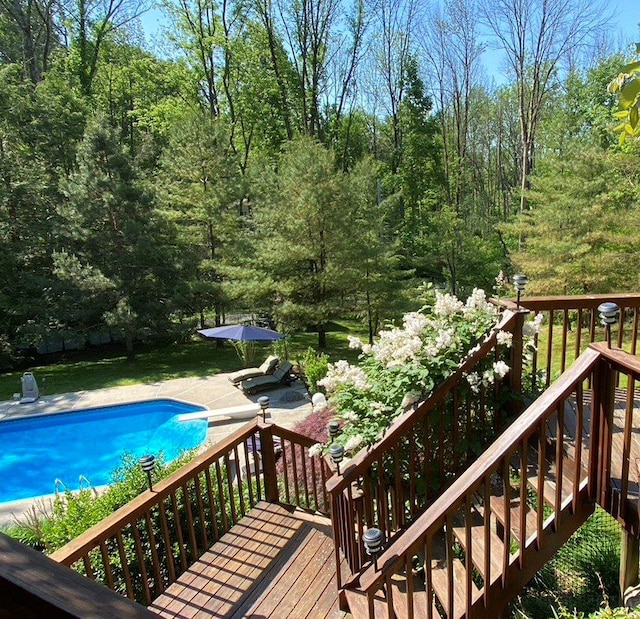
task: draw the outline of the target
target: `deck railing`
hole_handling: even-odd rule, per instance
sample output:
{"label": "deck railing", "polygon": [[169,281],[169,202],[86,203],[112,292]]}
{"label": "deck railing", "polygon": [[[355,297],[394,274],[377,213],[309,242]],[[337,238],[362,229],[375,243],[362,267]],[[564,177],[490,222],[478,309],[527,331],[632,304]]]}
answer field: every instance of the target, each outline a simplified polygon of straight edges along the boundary
{"label": "deck railing", "polygon": [[[358,590],[366,594],[372,617],[374,606],[383,602],[393,608],[394,593],[407,592],[408,617],[436,617],[435,608],[444,610],[447,616],[477,616],[471,609],[484,608],[484,616],[497,616],[508,600],[533,576],[541,564],[532,559],[535,552],[546,561],[593,509],[595,499],[611,512],[612,505],[619,506],[616,515],[623,521],[628,504],[629,482],[628,462],[631,451],[632,411],[635,398],[634,382],[640,375],[640,361],[625,352],[609,350],[602,343],[590,346],[570,369],[521,415],[470,468],[421,515],[406,532],[386,548],[378,561],[378,571],[371,565],[361,574]],[[622,448],[612,449],[614,386],[617,372],[629,376],[624,413]],[[617,487],[611,483],[611,471],[623,471]],[[492,530],[497,520],[501,523],[502,535],[499,539]],[[588,384],[594,387],[584,399]],[[562,527],[571,518],[573,527]],[[422,576],[416,577],[416,564]]]}
{"label": "deck railing", "polygon": [[248,424],[194,459],[117,511],[53,554],[51,558],[77,570],[138,602],[148,604],[159,595],[236,523],[260,500],[281,501],[308,509],[326,511],[326,496],[324,488],[328,467],[321,458],[309,456],[308,449],[315,441],[273,425],[255,421]]}
{"label": "deck railing", "polygon": [[[476,393],[465,378],[469,373],[483,370],[506,354],[513,356],[512,364],[516,369],[509,378],[519,381],[518,363],[521,358],[521,344],[515,336],[512,350],[497,343],[497,334],[500,330],[520,333],[524,314],[507,311],[475,352],[466,359],[455,373],[435,390],[427,400],[398,417],[375,446],[361,451],[341,472],[330,479],[326,487],[331,496],[332,519],[336,546],[336,566],[345,556],[352,574],[357,573],[367,560],[362,539],[363,532],[371,526],[380,529],[387,541],[411,524],[425,509],[483,450],[496,435],[515,407],[508,384],[497,382],[489,389],[480,386]],[[338,586],[342,587],[342,576],[338,570]]]}
{"label": "deck railing", "polygon": [[[522,297],[520,306],[531,311],[534,315],[543,314],[542,330],[535,338],[536,351],[533,355],[532,363],[528,368],[532,378],[532,385],[540,392],[549,386],[576,359],[586,350],[590,343],[605,340],[604,330],[601,324],[597,307],[604,302],[614,302],[620,307],[620,318],[613,330],[611,338],[613,345],[635,355],[637,350],[640,315],[640,294],[609,294],[602,295],[531,297]],[[515,303],[507,301],[502,304],[514,309]]]}

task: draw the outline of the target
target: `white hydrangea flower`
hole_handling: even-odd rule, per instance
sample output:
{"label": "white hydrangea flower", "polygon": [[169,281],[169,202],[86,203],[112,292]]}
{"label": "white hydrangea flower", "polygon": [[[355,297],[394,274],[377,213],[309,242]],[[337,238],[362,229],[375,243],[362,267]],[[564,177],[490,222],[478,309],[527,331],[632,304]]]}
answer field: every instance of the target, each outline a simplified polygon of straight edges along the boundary
{"label": "white hydrangea flower", "polygon": [[463,311],[465,315],[470,313],[479,311],[491,314],[495,314],[497,310],[487,299],[484,290],[476,288],[474,288],[472,293],[467,300]]}
{"label": "white hydrangea flower", "polygon": [[350,349],[356,349],[360,350],[362,349],[364,345],[360,338],[353,336],[348,336],[349,346]]}
{"label": "white hydrangea flower", "polygon": [[360,435],[356,435],[349,438],[346,442],[344,448],[346,452],[349,452],[357,449],[362,443],[362,438]]}
{"label": "white hydrangea flower", "polygon": [[322,455],[323,446],[321,443],[317,443],[309,447],[308,453],[309,457],[318,457]]}
{"label": "white hydrangea flower", "polygon": [[503,287],[508,284],[505,276],[503,270],[500,270],[496,278],[495,277],[495,282],[498,287]]}
{"label": "white hydrangea flower", "polygon": [[417,391],[409,391],[404,397],[401,403],[400,408],[404,409],[418,402],[421,396],[421,393]]}
{"label": "white hydrangea flower", "polygon": [[371,354],[372,350],[372,345],[368,344],[363,344],[362,347],[362,352],[365,354]]}
{"label": "white hydrangea flower", "polygon": [[350,365],[346,360],[341,360],[333,364],[329,363],[327,375],[322,380],[318,381],[318,385],[325,388],[327,392],[334,392],[341,385],[351,384],[357,389],[361,391],[368,391],[370,387],[366,373],[359,367]]}
{"label": "white hydrangea flower", "polygon": [[412,335],[403,330],[396,329],[385,331],[381,331],[379,335],[379,340],[372,348],[372,352],[376,360],[387,367],[391,367],[404,364],[415,359],[420,352],[422,345],[422,340],[416,335]]}
{"label": "white hydrangea flower", "polygon": [[494,362],[493,367],[493,373],[500,378],[503,378],[510,370],[509,366],[505,362],[501,360],[501,361]]}
{"label": "white hydrangea flower", "polygon": [[450,329],[441,329],[438,333],[435,346],[439,349],[446,349],[451,347],[453,343],[452,330]]}
{"label": "white hydrangea flower", "polygon": [[539,333],[541,328],[542,323],[544,319],[544,315],[540,313],[541,314],[537,314],[533,320],[525,322],[523,329],[523,335],[526,337],[533,337]]}
{"label": "white hydrangea flower", "polygon": [[446,318],[454,314],[462,312],[464,304],[454,296],[447,293],[445,295],[436,290],[436,302],[433,309],[434,314],[443,318]]}
{"label": "white hydrangea flower", "polygon": [[346,422],[357,422],[359,419],[358,415],[353,411],[348,411],[342,414],[342,419]]}
{"label": "white hydrangea flower", "polygon": [[418,312],[412,312],[404,315],[403,320],[404,329],[410,336],[420,336],[429,322],[426,316]]}
{"label": "white hydrangea flower", "polygon": [[479,388],[481,380],[479,375],[475,372],[467,374],[466,379],[473,393],[479,393]]}
{"label": "white hydrangea flower", "polygon": [[499,345],[506,345],[509,349],[512,345],[513,339],[513,334],[510,332],[501,330],[497,333],[496,340]]}
{"label": "white hydrangea flower", "polygon": [[493,384],[495,379],[495,377],[494,373],[492,369],[488,369],[483,372],[482,379],[482,384],[486,387]]}
{"label": "white hydrangea flower", "polygon": [[370,405],[372,409],[376,412],[380,413],[386,411],[387,407],[384,403],[377,401],[373,401]]}

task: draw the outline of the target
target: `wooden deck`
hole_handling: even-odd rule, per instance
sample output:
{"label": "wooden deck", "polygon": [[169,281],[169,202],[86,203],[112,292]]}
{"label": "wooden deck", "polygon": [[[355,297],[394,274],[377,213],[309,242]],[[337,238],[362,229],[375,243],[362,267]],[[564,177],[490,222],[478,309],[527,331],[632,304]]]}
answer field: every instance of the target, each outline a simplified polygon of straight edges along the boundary
{"label": "wooden deck", "polygon": [[351,616],[340,611],[338,606],[333,544],[330,520],[278,504],[260,502],[151,605],[149,609],[164,618],[233,618],[248,617],[261,618],[337,619]]}

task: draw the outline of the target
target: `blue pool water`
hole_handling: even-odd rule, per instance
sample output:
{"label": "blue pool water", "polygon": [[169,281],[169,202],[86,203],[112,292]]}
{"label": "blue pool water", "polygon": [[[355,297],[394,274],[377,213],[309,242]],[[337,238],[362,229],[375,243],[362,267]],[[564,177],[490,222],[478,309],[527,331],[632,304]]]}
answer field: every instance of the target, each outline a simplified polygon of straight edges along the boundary
{"label": "blue pool water", "polygon": [[110,473],[121,464],[121,455],[126,452],[138,457],[148,453],[156,455],[162,451],[167,462],[176,458],[183,450],[195,448],[204,442],[208,425],[206,419],[177,421],[178,415],[207,409],[204,407],[166,399],[147,401],[11,420],[0,421],[0,503],[54,493],[56,478],[72,491],[79,488],[81,475],[94,487],[110,483]]}

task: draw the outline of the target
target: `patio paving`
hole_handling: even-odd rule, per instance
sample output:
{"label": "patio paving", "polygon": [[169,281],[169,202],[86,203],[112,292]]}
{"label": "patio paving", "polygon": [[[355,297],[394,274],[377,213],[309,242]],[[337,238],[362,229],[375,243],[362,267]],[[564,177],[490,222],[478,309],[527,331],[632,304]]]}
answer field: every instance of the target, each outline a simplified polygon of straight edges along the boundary
{"label": "patio paving", "polygon": [[[255,403],[260,396],[267,395],[271,399],[266,419],[286,428],[291,428],[311,412],[312,406],[305,387],[302,381],[296,381],[290,385],[249,396],[229,382],[227,373],[209,376],[185,378],[147,384],[140,384],[89,391],[81,391],[41,397],[36,403],[22,404],[13,400],[0,402],[0,419],[83,409],[99,406],[159,398],[170,398],[207,406],[211,411]],[[251,418],[223,418],[209,426],[206,445],[215,444],[248,422]],[[14,517],[23,513],[31,507],[37,499],[0,504],[0,526],[11,523]]]}

